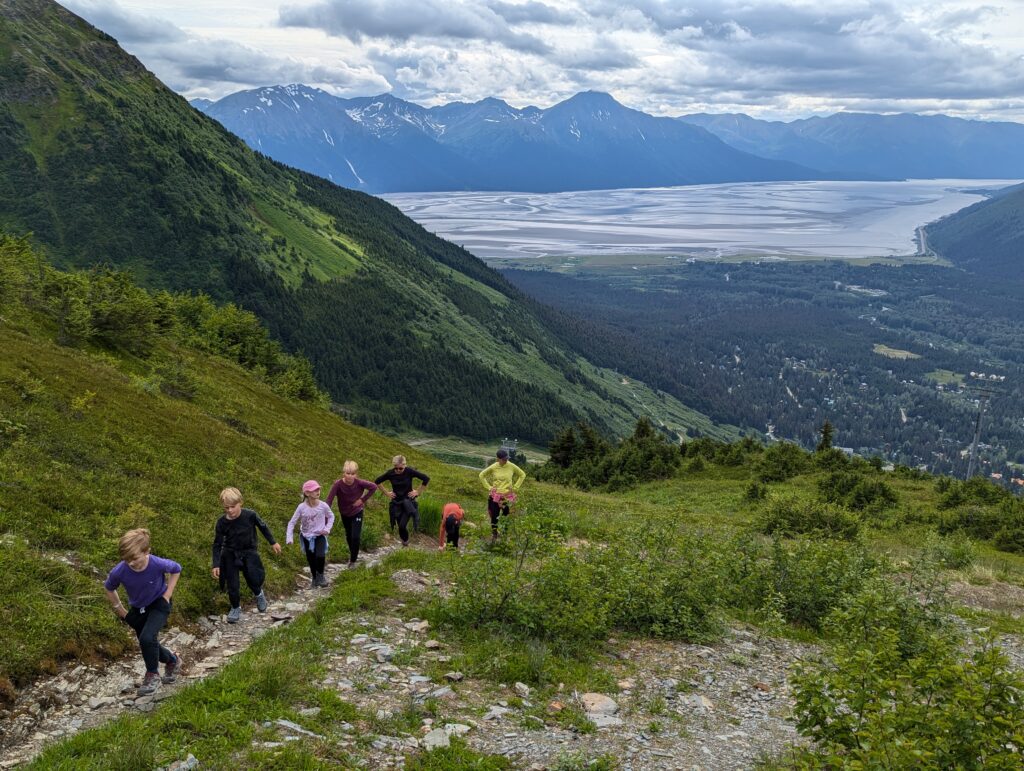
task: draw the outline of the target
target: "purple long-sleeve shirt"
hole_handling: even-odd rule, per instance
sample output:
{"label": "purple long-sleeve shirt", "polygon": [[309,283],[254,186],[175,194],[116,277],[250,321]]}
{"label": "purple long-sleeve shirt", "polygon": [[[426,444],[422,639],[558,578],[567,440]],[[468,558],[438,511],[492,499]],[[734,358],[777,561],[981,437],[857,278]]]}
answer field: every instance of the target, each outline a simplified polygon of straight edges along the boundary
{"label": "purple long-sleeve shirt", "polygon": [[292,544],[294,527],[298,521],[301,535],[307,538],[322,534],[328,534],[332,528],[335,518],[332,510],[324,501],[319,501],[315,507],[310,506],[304,501],[299,504],[287,525],[286,534],[286,544]]}
{"label": "purple long-sleeve shirt", "polygon": [[116,591],[119,586],[124,586],[130,605],[137,608],[144,608],[156,601],[167,589],[165,574],[182,572],[182,566],[177,562],[154,555],[150,555],[147,566],[142,571],[135,571],[124,561],[119,562],[109,573],[104,585],[108,591]]}
{"label": "purple long-sleeve shirt", "polygon": [[377,484],[357,478],[351,484],[347,484],[341,479],[335,481],[325,501],[329,507],[337,497],[340,516],[348,518],[354,516],[362,510],[365,503],[377,491]]}

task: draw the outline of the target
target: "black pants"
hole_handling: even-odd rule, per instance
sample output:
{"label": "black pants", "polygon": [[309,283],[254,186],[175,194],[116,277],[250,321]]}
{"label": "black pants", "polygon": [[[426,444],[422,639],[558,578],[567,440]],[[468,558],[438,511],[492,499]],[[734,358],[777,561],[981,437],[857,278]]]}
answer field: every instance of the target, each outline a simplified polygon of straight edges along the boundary
{"label": "black pants", "polygon": [[244,577],[247,585],[254,595],[260,595],[265,579],[265,570],[258,554],[255,550],[240,552],[225,550],[221,560],[220,571],[220,578],[221,586],[227,590],[231,608],[240,607],[240,575]]}
{"label": "black pants", "polygon": [[350,562],[356,562],[360,550],[363,515],[360,513],[351,517],[340,517],[345,530],[347,543],[349,550],[350,558]]}
{"label": "black pants", "polygon": [[[319,535],[311,539],[301,536],[302,546],[313,577],[323,574],[325,569],[327,545],[327,538],[323,535]],[[312,540],[312,549],[309,541]]]}
{"label": "black pants", "polygon": [[144,608],[131,607],[123,620],[136,632],[147,672],[158,672],[160,663],[168,663],[174,659],[174,655],[158,642],[158,635],[162,628],[166,625],[171,608],[171,603],[160,596],[157,600]]}
{"label": "black pants", "polygon": [[451,514],[446,518],[444,523],[446,538],[446,543],[452,545],[457,548],[459,543],[460,529],[461,523],[455,515]]}
{"label": "black pants", "polygon": [[399,535],[403,543],[409,542],[409,535],[408,524],[411,519],[414,524],[414,530],[419,530],[419,516],[418,505],[414,499],[405,499],[392,501],[389,507],[389,511],[390,515],[397,524],[399,529]]}
{"label": "black pants", "polygon": [[488,513],[490,517],[492,532],[497,535],[498,527],[499,516],[508,516],[510,512],[509,503],[500,504],[492,499],[488,497]]}

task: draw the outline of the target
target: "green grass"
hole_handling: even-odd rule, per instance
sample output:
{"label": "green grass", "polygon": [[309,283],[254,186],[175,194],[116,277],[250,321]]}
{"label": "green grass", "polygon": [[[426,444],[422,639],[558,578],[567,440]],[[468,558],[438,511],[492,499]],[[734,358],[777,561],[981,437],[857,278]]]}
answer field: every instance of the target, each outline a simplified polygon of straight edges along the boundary
{"label": "green grass", "polygon": [[940,368],[926,374],[925,377],[929,378],[937,383],[944,385],[962,385],[966,376],[962,374]]}
{"label": "green grass", "polygon": [[357,270],[366,252],[351,239],[335,231],[330,222],[322,213],[310,207],[299,206],[293,202],[269,202],[259,201],[255,205],[258,218],[269,227],[269,236],[283,238],[289,248],[293,247],[300,253],[295,258],[278,261],[272,266],[280,272],[290,286],[295,286],[301,283],[305,270],[320,281],[346,276]]}

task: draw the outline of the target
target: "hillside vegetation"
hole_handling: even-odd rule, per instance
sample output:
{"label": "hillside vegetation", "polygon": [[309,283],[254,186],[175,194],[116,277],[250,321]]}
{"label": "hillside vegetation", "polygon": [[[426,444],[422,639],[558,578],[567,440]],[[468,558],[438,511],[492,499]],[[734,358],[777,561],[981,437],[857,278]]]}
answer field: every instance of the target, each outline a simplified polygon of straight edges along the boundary
{"label": "hillside vegetation", "polygon": [[1024,281],[1024,266],[1021,261],[1024,250],[1024,187],[1018,185],[928,225],[926,231],[929,247],[942,257],[969,271],[1004,281],[1008,280],[1018,284]]}
{"label": "hillside vegetation", "polygon": [[[557,424],[582,418],[624,434],[641,408],[610,372],[597,370],[564,346],[537,317],[535,305],[469,253],[426,232],[387,203],[271,161],[257,153],[167,89],[111,39],[50,0],[9,0],[0,7],[0,226],[19,234],[31,233],[58,265],[84,267],[103,264],[127,270],[146,287],[200,291],[219,301],[230,300],[258,315],[287,350],[309,357],[320,385],[359,422],[492,440],[503,435],[546,441]],[[680,432],[697,427],[723,435],[707,419],[669,398],[656,404],[658,418]]]}
{"label": "hillside vegetation", "polygon": [[[808,661],[794,681],[797,727],[819,742],[820,754],[800,751],[800,762],[813,766],[931,753],[936,768],[979,756],[987,767],[1011,767],[1020,758],[1006,744],[1022,725],[1020,678],[985,638],[970,642],[953,620],[958,612],[983,625],[1019,632],[1019,621],[1000,613],[958,609],[942,592],[943,575],[1022,582],[1024,518],[1020,501],[981,480],[961,483],[847,457],[831,449],[809,454],[792,445],[692,441],[664,459],[665,441],[642,423],[618,449],[602,449],[602,479],[628,479],[638,459],[661,458],[660,478],[611,495],[531,480],[497,547],[485,547],[469,529],[470,551],[463,558],[406,552],[388,560],[384,572],[410,566],[442,577],[452,590],[432,598],[402,595],[380,569],[347,574],[330,599],[293,628],[275,630],[218,675],[171,698],[153,715],[127,717],[50,749],[39,767],[101,768],[120,757],[128,767],[150,767],[195,751],[213,769],[232,765],[345,766],[363,750],[340,751],[328,743],[273,750],[253,746],[259,719],[289,717],[312,698],[321,710],[316,730],[390,732],[417,725],[438,705],[410,706],[399,724],[358,710],[327,686],[310,689],[353,613],[370,613],[389,597],[433,623],[457,653],[459,670],[485,683],[528,682],[542,706],[563,688],[614,688],[600,655],[610,636],[714,644],[735,624],[821,644],[832,665]],[[128,527],[148,526],[157,551],[184,564],[172,621],[187,627],[198,615],[225,608],[207,569],[219,488],[238,484],[280,537],[303,479],[332,480],[346,457],[356,458],[368,477],[400,451],[432,475],[429,500],[463,502],[478,533],[487,531],[476,472],[445,465],[329,414],[302,363],[281,353],[250,314],[186,296],[141,292],[115,273],[66,274],[47,267],[17,238],[0,242],[0,437],[1,598],[0,659],[6,692],[68,659],[115,656],[134,647],[103,601],[99,580],[116,560],[116,537]],[[301,562],[297,549],[266,558],[271,592],[285,592]],[[487,760],[461,745],[430,760],[445,768],[477,767]],[[538,708],[535,720],[594,730],[579,710],[552,715]],[[382,543],[385,507],[371,503],[365,545]],[[587,458],[555,444],[551,456],[582,472]],[[861,722],[857,730],[842,730],[853,707]],[[972,728],[951,735],[942,720],[966,725]],[[978,652],[961,661],[963,644]]]}

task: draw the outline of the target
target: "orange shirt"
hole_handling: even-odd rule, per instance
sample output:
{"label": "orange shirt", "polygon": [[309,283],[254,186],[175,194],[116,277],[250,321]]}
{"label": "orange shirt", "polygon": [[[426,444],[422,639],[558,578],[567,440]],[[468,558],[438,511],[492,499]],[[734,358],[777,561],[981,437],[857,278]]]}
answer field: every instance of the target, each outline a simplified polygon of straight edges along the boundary
{"label": "orange shirt", "polygon": [[461,523],[464,517],[464,511],[458,503],[450,502],[443,507],[439,536],[439,542],[442,547],[446,544],[445,529],[445,522],[450,515],[455,515],[457,522]]}

